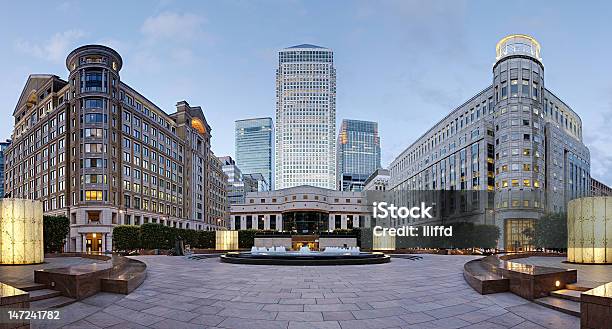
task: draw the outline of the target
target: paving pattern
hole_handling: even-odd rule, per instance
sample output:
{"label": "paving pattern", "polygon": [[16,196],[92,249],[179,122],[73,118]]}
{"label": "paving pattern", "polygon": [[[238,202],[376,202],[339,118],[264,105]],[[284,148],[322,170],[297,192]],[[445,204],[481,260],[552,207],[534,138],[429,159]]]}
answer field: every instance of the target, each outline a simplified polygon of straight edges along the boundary
{"label": "paving pattern", "polygon": [[181,257],[159,256],[144,256],[136,257],[148,264],[148,277],[142,285],[128,296],[103,293],[60,309],[64,320],[53,322],[33,323],[32,328],[174,328],[223,328],[274,329],[326,328],[335,329],[385,328],[480,328],[485,329],[508,328],[579,328],[579,319],[535,304],[509,293],[482,296],[466,284],[462,276],[463,263],[473,258],[466,256],[424,255],[422,260],[393,259],[389,264],[353,266],[298,267],[221,264],[218,259],[191,260]]}

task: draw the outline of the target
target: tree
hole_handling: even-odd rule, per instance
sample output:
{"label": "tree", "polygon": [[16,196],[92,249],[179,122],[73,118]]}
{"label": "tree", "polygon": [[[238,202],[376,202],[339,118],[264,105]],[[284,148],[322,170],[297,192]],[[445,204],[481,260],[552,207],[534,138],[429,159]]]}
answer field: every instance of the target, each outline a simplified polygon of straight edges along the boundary
{"label": "tree", "polygon": [[64,216],[43,216],[43,233],[44,249],[45,253],[62,252],[65,241],[70,230],[70,223],[68,218]]}
{"label": "tree", "polygon": [[523,233],[531,239],[531,244],[538,248],[559,250],[562,249],[567,249],[567,214],[563,213],[547,213],[538,220],[535,221],[534,228],[531,230],[525,230]]}

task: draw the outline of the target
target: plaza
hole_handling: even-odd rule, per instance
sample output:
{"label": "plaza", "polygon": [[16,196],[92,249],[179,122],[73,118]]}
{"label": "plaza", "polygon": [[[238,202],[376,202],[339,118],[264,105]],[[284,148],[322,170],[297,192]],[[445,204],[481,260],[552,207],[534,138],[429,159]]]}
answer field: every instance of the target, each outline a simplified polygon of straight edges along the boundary
{"label": "plaza", "polygon": [[146,281],[129,295],[102,293],[59,309],[62,313],[62,321],[32,322],[32,328],[263,328],[343,328],[487,328],[579,328],[580,319],[530,302],[511,293],[481,295],[469,286],[462,277],[463,265],[474,256],[423,255],[421,261],[395,258],[388,264],[361,266],[343,266],[339,272],[336,266],[309,267],[287,266],[252,266],[220,263],[217,257],[194,260],[185,257],[145,256],[134,257],[147,264],[148,272]]}

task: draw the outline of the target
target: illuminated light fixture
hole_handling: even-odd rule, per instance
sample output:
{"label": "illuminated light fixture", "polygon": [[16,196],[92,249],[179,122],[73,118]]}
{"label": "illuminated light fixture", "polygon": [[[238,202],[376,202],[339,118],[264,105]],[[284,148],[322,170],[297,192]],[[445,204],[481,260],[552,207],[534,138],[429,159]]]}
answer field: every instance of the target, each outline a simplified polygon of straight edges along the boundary
{"label": "illuminated light fixture", "polygon": [[560,281],[558,280],[556,280],[555,285],[556,287],[560,287]]}
{"label": "illuminated light fixture", "polygon": [[5,199],[0,200],[0,264],[31,264],[42,263],[44,259],[43,232],[43,211],[41,201],[21,199]]}
{"label": "illuminated light fixture", "polygon": [[204,124],[201,120],[196,118],[192,118],[191,123],[192,128],[196,129],[200,134],[205,134],[206,132],[206,128]]}
{"label": "illuminated light fixture", "polygon": [[93,238],[96,238],[97,235],[98,234],[94,233],[92,234]]}
{"label": "illuminated light fixture", "polygon": [[216,232],[216,242],[215,246],[216,250],[238,250],[238,231],[233,230],[221,230]]}
{"label": "illuminated light fixture", "polygon": [[568,245],[567,258],[569,262],[581,263],[608,264],[612,264],[612,197],[584,197],[572,200],[568,204],[567,222],[568,230]]}
{"label": "illuminated light fixture", "polygon": [[396,237],[394,236],[388,235],[384,235],[378,236],[373,233],[373,245],[372,249],[375,250],[394,250],[396,249],[395,244],[396,246]]}

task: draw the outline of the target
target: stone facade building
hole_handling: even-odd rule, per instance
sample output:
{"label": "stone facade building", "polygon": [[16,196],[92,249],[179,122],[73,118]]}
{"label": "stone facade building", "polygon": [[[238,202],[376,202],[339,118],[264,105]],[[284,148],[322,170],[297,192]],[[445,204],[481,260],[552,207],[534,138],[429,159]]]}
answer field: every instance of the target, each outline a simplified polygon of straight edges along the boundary
{"label": "stone facade building", "polygon": [[[65,247],[67,251],[99,251],[112,250],[112,227],[121,224],[161,223],[168,226],[191,229],[210,230],[225,228],[221,211],[211,213],[211,201],[223,197],[222,186],[211,181],[211,153],[210,146],[211,130],[200,107],[193,107],[184,101],[178,102],[174,113],[169,115],[119,78],[123,63],[121,56],[113,49],[99,45],[86,45],[73,50],[65,61],[70,74],[66,80],[54,75],[30,75],[14,110],[13,143],[5,150],[6,172],[5,191],[18,198],[38,199],[43,203],[44,213],[50,215],[66,215],[71,222],[70,236]],[[216,189],[220,190],[218,196],[210,196]]]}

